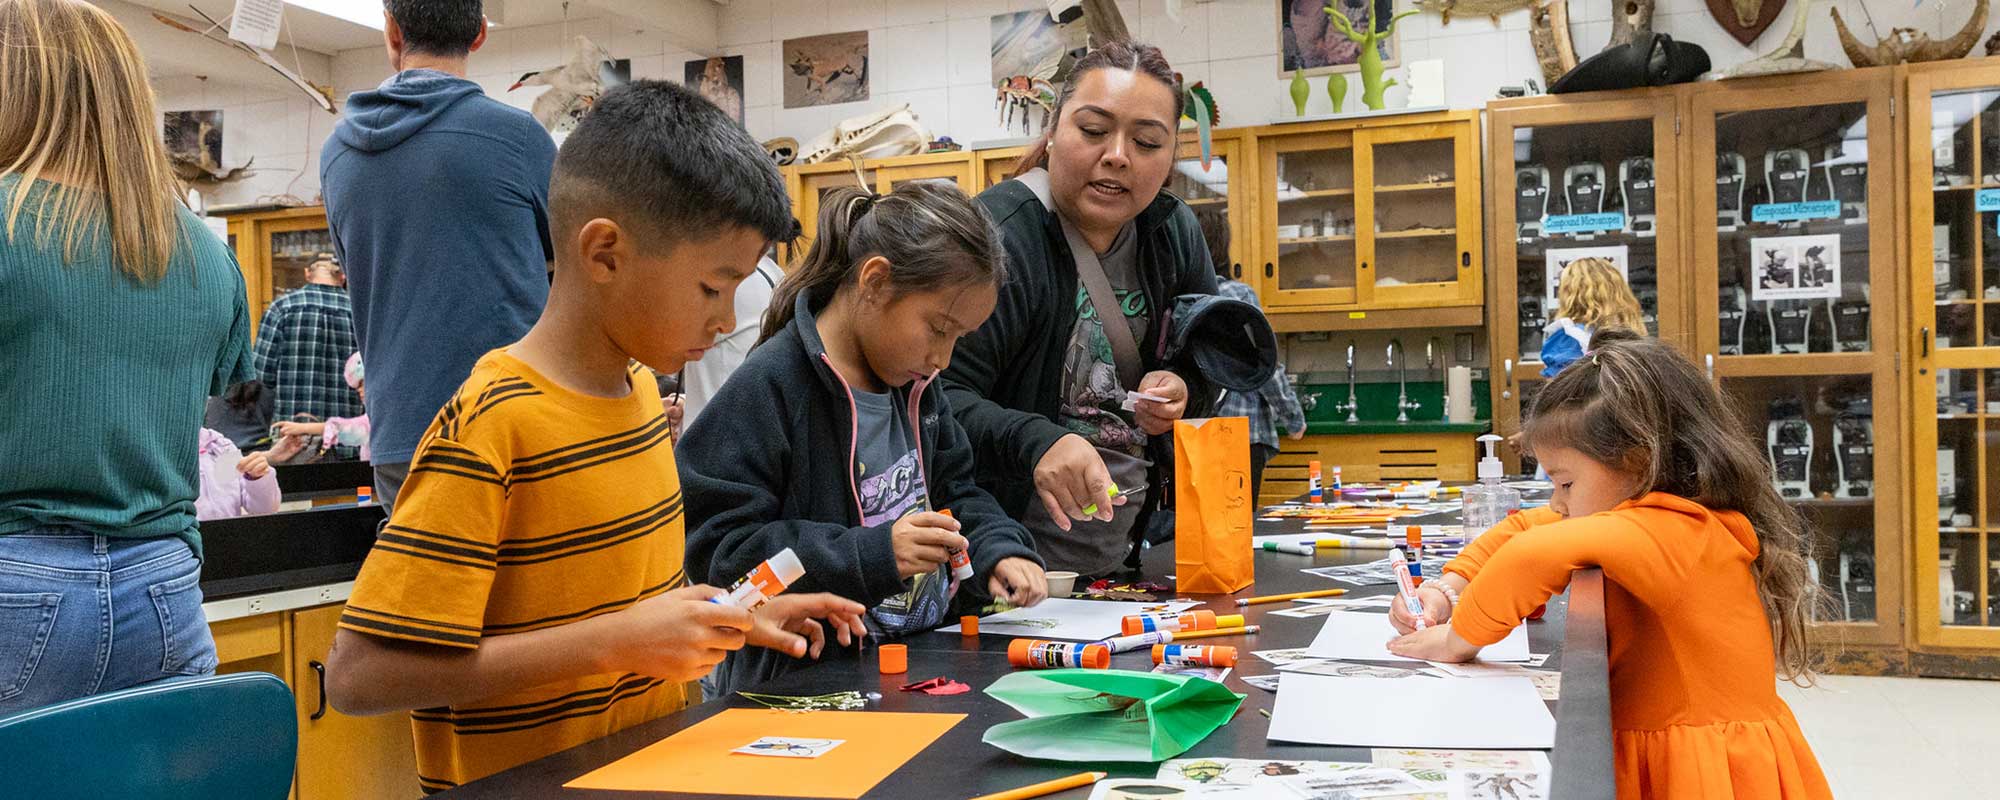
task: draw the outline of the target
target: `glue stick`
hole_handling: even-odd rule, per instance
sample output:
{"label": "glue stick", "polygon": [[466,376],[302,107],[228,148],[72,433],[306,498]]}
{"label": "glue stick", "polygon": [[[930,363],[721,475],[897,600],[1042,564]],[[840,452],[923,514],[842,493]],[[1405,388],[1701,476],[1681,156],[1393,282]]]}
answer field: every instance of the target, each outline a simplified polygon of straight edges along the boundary
{"label": "glue stick", "polygon": [[1143,648],[1167,643],[1173,641],[1173,631],[1158,630],[1136,635],[1114,637],[1100,642],[1109,648],[1112,653],[1120,653],[1133,651]]}
{"label": "glue stick", "polygon": [[1342,466],[1334,466],[1331,471],[1333,488],[1336,492],[1340,492],[1343,488],[1342,471]]}
{"label": "glue stick", "polygon": [[[950,561],[953,579],[960,581],[967,581],[972,579],[975,574],[969,558],[969,553],[967,549],[958,549],[950,551]],[[955,518],[950,509],[940,509],[937,513],[950,518]]]}
{"label": "glue stick", "polygon": [[1238,656],[1236,648],[1231,646],[1212,646],[1165,644],[1152,647],[1152,660],[1155,665],[1225,667],[1232,667],[1236,665]]}
{"label": "glue stick", "polygon": [[805,571],[795,554],[790,548],[785,548],[753,570],[733,585],[726,594],[710,598],[711,603],[735,605],[748,611],[753,611],[775,596],[783,592],[788,586],[802,577]]}
{"label": "glue stick", "polygon": [[1322,466],[1320,461],[1314,460],[1309,462],[1309,502],[1313,505],[1324,505],[1324,491],[1322,483]]}
{"label": "glue stick", "polygon": [[1008,654],[1010,664],[1018,668],[1044,669],[1049,668],[1077,668],[1104,669],[1109,667],[1110,650],[1101,643],[1078,643],[1023,639],[1015,639],[1010,644]]}
{"label": "glue stick", "polygon": [[1243,615],[1229,615],[1218,617],[1212,610],[1198,609],[1179,613],[1147,613],[1123,617],[1121,622],[1123,635],[1130,636],[1156,631],[1204,630],[1222,627],[1241,627],[1244,623]]}
{"label": "glue stick", "polygon": [[1408,564],[1408,568],[1413,586],[1422,584],[1424,579],[1421,569],[1421,561],[1423,557],[1423,538],[1421,526],[1415,525],[1404,526],[1406,544],[1411,557]]}

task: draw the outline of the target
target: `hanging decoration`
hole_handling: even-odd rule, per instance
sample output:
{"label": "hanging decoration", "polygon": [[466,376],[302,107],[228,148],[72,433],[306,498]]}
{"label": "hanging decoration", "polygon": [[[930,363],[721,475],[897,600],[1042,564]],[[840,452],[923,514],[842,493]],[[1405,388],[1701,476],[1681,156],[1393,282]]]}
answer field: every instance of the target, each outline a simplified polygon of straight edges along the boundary
{"label": "hanging decoration", "polygon": [[1533,0],[1415,0],[1413,4],[1419,10],[1440,15],[1443,24],[1448,26],[1454,16],[1488,16],[1497,27],[1501,14],[1528,8],[1533,4]]}
{"label": "hanging decoration", "polygon": [[1838,68],[1834,64],[1805,58],[1803,40],[1812,11],[1822,4],[1816,0],[1808,0],[1795,15],[1790,31],[1782,43],[1766,54],[1709,76],[1715,79],[1728,79],[1821,71]]}
{"label": "hanging decoration", "polygon": [[158,12],[152,13],[156,21],[180,31],[194,34],[229,47],[247,56],[277,73],[313,100],[316,105],[329,114],[337,113],[332,98],[332,88],[314,85],[301,77],[300,71],[289,69],[278,62],[268,53],[255,47],[215,35],[215,31],[222,28],[222,24],[192,5],[190,10],[208,24],[207,29],[200,29]]}
{"label": "hanging decoration", "polygon": [[1707,0],[1707,5],[1713,19],[1734,38],[1745,46],[1751,45],[1774,21],[1788,0]]}
{"label": "hanging decoration", "polygon": [[[1971,15],[1961,30],[1943,41],[1932,40],[1927,34],[1911,28],[1894,28],[1888,36],[1881,37],[1873,47],[1862,45],[1849,29],[1837,8],[1831,12],[1843,49],[1855,67],[1886,66],[1961,58],[1970,52],[1984,30],[1987,18],[1988,0],[1976,0]],[[1865,16],[1868,12],[1864,3],[1861,7]],[[1872,17],[1869,22],[1873,31]]]}
{"label": "hanging decoration", "polygon": [[1332,5],[1328,5],[1325,11],[1333,27],[1358,45],[1359,53],[1357,62],[1364,87],[1363,102],[1371,111],[1384,109],[1386,88],[1397,84],[1393,79],[1384,80],[1383,74],[1385,67],[1379,46],[1380,42],[1393,36],[1396,25],[1401,19],[1420,12],[1414,9],[1395,14],[1385,26],[1377,27],[1375,5],[1371,2],[1369,9],[1367,32],[1357,32],[1344,13]]}
{"label": "hanging decoration", "polygon": [[1183,117],[1193,121],[1196,128],[1203,170],[1209,169],[1212,162],[1212,129],[1220,123],[1220,111],[1212,94],[1200,80],[1191,85],[1185,84],[1180,73],[1175,73],[1176,83],[1183,85]]}
{"label": "hanging decoration", "polygon": [[530,109],[534,118],[552,133],[568,133],[591,107],[605,89],[603,65],[611,61],[608,52],[584,36],[575,36],[570,57],[564,64],[525,74],[507,90],[511,92],[527,86],[547,86],[547,90],[535,98]]}

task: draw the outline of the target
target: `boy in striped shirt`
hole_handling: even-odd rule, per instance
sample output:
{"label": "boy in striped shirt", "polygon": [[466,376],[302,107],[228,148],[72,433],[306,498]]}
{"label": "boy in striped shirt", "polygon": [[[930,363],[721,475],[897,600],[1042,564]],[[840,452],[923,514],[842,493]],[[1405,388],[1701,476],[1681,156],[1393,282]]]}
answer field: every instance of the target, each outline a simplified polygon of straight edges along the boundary
{"label": "boy in striped shirt", "polygon": [[828,594],[779,596],[754,614],[706,601],[721,590],[690,584],[683,572],[683,504],[663,406],[650,371],[676,372],[734,326],[732,291],[792,220],[781,179],[759,145],[717,108],[679,85],[643,80],[608,92],[568,138],[558,155],[550,194],[557,258],[548,307],[523,340],[485,355],[421,440],[402,494],[355,584],[328,665],[329,699],[347,714],[412,710],[420,785],[428,792],[447,789],[679,710],[691,702],[686,688],[732,651],[748,645],[817,656],[825,638],[818,618],[832,619],[842,643],[863,632],[860,605]]}

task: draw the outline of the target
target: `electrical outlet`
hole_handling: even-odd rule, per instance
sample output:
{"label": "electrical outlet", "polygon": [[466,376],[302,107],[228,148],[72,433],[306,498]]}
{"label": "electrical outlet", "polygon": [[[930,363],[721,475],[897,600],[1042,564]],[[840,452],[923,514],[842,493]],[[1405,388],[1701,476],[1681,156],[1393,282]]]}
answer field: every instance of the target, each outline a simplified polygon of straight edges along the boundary
{"label": "electrical outlet", "polygon": [[260,598],[255,598],[248,601],[248,610],[251,615],[265,613],[266,609],[266,603],[264,599]]}
{"label": "electrical outlet", "polygon": [[337,602],[339,599],[335,590],[330,587],[321,587],[318,593],[318,600],[323,603]]}

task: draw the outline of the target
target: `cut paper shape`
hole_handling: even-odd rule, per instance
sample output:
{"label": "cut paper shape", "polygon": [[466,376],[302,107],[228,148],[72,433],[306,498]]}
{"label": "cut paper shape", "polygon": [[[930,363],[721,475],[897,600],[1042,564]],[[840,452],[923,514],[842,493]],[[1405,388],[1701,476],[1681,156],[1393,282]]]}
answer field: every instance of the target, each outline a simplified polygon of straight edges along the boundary
{"label": "cut paper shape", "polygon": [[906,684],[900,687],[900,691],[909,692],[920,692],[928,695],[939,696],[945,696],[963,694],[970,691],[969,685],[940,676],[928,680]]}
{"label": "cut paper shape", "polygon": [[[1399,635],[1388,621],[1387,615],[1355,612],[1340,612],[1326,615],[1326,622],[1306,651],[1312,658],[1373,661],[1422,662],[1393,654],[1387,648],[1387,642]],[[1480,650],[1479,659],[1490,662],[1525,662],[1531,659],[1525,627],[1517,626],[1505,639]]]}
{"label": "cut paper shape", "polygon": [[1315,744],[1401,748],[1416,747],[1514,749],[1547,749],[1553,747],[1555,721],[1531,680],[1525,678],[1436,680],[1425,683],[1422,691],[1408,691],[1407,679],[1322,676],[1296,672],[1287,674],[1277,698],[1267,737],[1271,740]]}
{"label": "cut paper shape", "polygon": [[988,687],[984,692],[1029,717],[989,727],[983,738],[986,743],[1023,757],[1064,761],[1123,761],[1156,762],[1182,754],[1232,718],[1245,696],[1202,678],[1118,670],[1061,669],[1007,674]]}
{"label": "cut paper shape", "polygon": [[[1030,636],[1034,638],[1094,642],[1121,635],[1121,621],[1126,616],[1145,612],[1180,611],[1196,607],[1198,603],[1187,601],[1148,603],[1050,598],[1032,607],[1017,608],[982,617],[979,623],[979,633],[1011,637]],[[956,635],[961,629],[955,623],[939,630]]]}
{"label": "cut paper shape", "polygon": [[[962,714],[904,713],[869,711],[826,711],[795,713],[765,709],[727,709],[682,731],[564,784],[564,788],[857,800],[966,717]],[[843,744],[814,758],[757,761],[755,780],[746,780],[744,757],[732,754],[739,744],[772,737],[839,741]]]}
{"label": "cut paper shape", "polygon": [[845,742],[843,740],[823,739],[809,739],[786,737],[761,737],[757,741],[731,751],[738,754],[794,758],[816,758]]}

